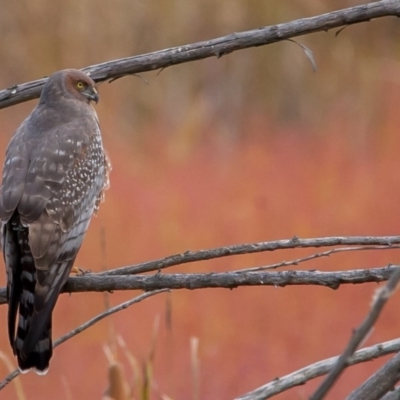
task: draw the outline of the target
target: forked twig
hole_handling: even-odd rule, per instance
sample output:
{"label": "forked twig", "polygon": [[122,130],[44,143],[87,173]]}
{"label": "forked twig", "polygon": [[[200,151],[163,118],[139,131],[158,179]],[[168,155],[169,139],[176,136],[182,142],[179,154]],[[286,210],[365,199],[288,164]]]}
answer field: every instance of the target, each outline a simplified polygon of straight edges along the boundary
{"label": "forked twig", "polygon": [[344,370],[349,364],[349,359],[366,336],[378,318],[382,310],[389,298],[390,298],[400,279],[400,266],[393,273],[385,286],[376,291],[374,300],[370,311],[362,323],[354,332],[346,348],[337,361],[334,367],[326,378],[310,398],[310,400],[322,400],[337,380]]}
{"label": "forked twig", "polygon": [[[296,386],[302,385],[311,380],[328,373],[339,359],[339,355],[315,363],[307,366],[294,372],[276,379],[260,387],[237,398],[237,400],[259,400],[266,399],[290,389]],[[357,351],[348,360],[348,365],[353,365],[371,360],[393,353],[400,351],[400,338],[375,345]]]}

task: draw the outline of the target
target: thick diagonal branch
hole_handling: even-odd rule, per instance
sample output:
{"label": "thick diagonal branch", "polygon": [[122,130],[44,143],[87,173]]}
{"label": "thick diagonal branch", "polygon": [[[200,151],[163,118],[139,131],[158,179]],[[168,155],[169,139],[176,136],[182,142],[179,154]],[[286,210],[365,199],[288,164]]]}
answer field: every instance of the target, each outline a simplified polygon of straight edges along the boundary
{"label": "thick diagonal branch", "polygon": [[[368,21],[375,18],[390,16],[400,16],[400,2],[396,0],[385,0],[348,8],[312,17],[260,28],[248,31],[235,33],[222,37],[145,54],[106,62],[84,68],[94,80],[98,82],[110,80],[128,75],[165,68],[170,66],[212,57],[220,57],[238,50],[270,44],[308,34]],[[45,78],[14,86],[0,91],[0,109],[39,97]]]}
{"label": "thick diagonal branch", "polygon": [[[385,394],[393,390],[395,384],[399,382],[400,378],[400,353],[398,353],[377,371],[365,382],[348,396],[347,400],[358,400],[356,399],[371,400],[382,399]],[[393,399],[399,399],[397,392],[397,396],[393,397]]]}
{"label": "thick diagonal branch", "polygon": [[[272,381],[256,389],[237,398],[237,400],[258,400],[267,399],[292,388],[296,386],[303,385],[307,382],[328,373],[337,361],[340,356],[336,356],[309,365],[288,375],[276,378]],[[353,365],[371,360],[396,352],[400,351],[400,339],[396,339],[387,342],[374,345],[360,350],[356,352],[349,359],[349,365]],[[365,398],[363,397],[354,397],[357,398]]]}
{"label": "thick diagonal branch", "polygon": [[[332,387],[347,366],[350,365],[350,361],[351,357],[357,348],[367,335],[377,320],[383,308],[386,304],[388,300],[392,295],[400,279],[400,268],[396,268],[393,272],[389,280],[385,286],[377,291],[373,304],[370,311],[360,326],[354,330],[353,334],[346,348],[342,354],[338,359],[332,370],[316,391],[310,398],[312,400],[322,400]],[[398,360],[394,359],[393,365],[395,369],[398,367]],[[389,380],[394,384],[398,379],[398,369],[397,372],[397,380]],[[381,389],[385,389],[388,391],[388,386],[383,385]],[[379,395],[387,393],[385,391]],[[375,397],[370,397],[371,399],[375,399]],[[365,397],[356,397],[359,398],[367,398]]]}

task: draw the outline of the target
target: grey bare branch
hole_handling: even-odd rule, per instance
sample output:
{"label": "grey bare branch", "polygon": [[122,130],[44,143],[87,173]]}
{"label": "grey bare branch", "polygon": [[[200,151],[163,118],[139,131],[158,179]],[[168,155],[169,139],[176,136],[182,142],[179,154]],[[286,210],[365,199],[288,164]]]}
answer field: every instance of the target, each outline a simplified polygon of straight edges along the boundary
{"label": "grey bare branch", "polygon": [[[242,32],[233,33],[229,35],[209,40],[130,57],[114,60],[83,68],[96,82],[111,81],[129,75],[155,70],[163,69],[170,66],[213,57],[220,57],[236,51],[258,46],[262,46],[317,32],[326,32],[332,29],[369,21],[372,19],[390,16],[400,16],[400,2],[396,0],[385,0],[347,8],[316,16]],[[39,96],[46,78],[41,79],[21,84],[16,84],[0,91],[0,109],[40,97]],[[310,53],[306,51],[307,57],[311,60]]]}

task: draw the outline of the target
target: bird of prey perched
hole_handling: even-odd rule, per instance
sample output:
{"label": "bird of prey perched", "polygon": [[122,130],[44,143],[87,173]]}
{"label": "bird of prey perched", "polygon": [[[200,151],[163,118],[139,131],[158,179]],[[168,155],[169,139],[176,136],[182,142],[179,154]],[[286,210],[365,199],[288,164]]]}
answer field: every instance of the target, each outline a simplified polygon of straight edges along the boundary
{"label": "bird of prey perched", "polygon": [[19,368],[23,373],[34,368],[39,375],[47,372],[52,354],[51,315],[61,289],[67,280],[92,216],[96,212],[103,197],[103,192],[108,186],[109,163],[104,151],[97,115],[90,102],[99,100],[94,81],[81,71],[69,69],[56,72],[48,78],[43,88],[38,105],[16,131],[7,148],[0,192],[0,211],[3,254],[7,273],[8,326],[9,340],[18,361]]}

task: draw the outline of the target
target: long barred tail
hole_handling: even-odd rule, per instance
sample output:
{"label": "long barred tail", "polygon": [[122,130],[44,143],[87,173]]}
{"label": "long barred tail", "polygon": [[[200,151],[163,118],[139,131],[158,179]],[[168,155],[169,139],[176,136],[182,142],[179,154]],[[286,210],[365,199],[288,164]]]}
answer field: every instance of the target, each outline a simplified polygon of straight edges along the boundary
{"label": "long barred tail", "polygon": [[21,252],[21,273],[20,277],[21,283],[21,295],[19,303],[19,311],[18,326],[14,346],[14,352],[17,357],[19,367],[22,372],[27,371],[33,368],[40,374],[45,374],[49,367],[49,361],[52,355],[51,324],[51,312],[48,321],[43,330],[38,338],[37,343],[33,345],[26,342],[27,335],[34,315],[34,296],[36,280],[36,271],[34,261],[28,243],[28,232],[27,228],[23,228],[19,233],[18,241]]}
{"label": "long barred tail", "polygon": [[[45,374],[49,366],[49,361],[52,355],[51,324],[51,311],[48,317],[35,336],[34,341],[30,340],[32,333],[28,336],[35,315],[34,306],[34,298],[36,279],[36,271],[34,261],[29,247],[28,236],[28,229],[20,224],[19,215],[14,215],[5,228],[6,232],[4,246],[4,254],[6,262],[8,279],[8,285],[7,290],[9,307],[8,320],[9,336],[11,344],[18,361],[18,365],[21,372],[26,372],[33,368],[39,374]],[[15,330],[17,309],[19,313],[17,331],[15,337]]]}

